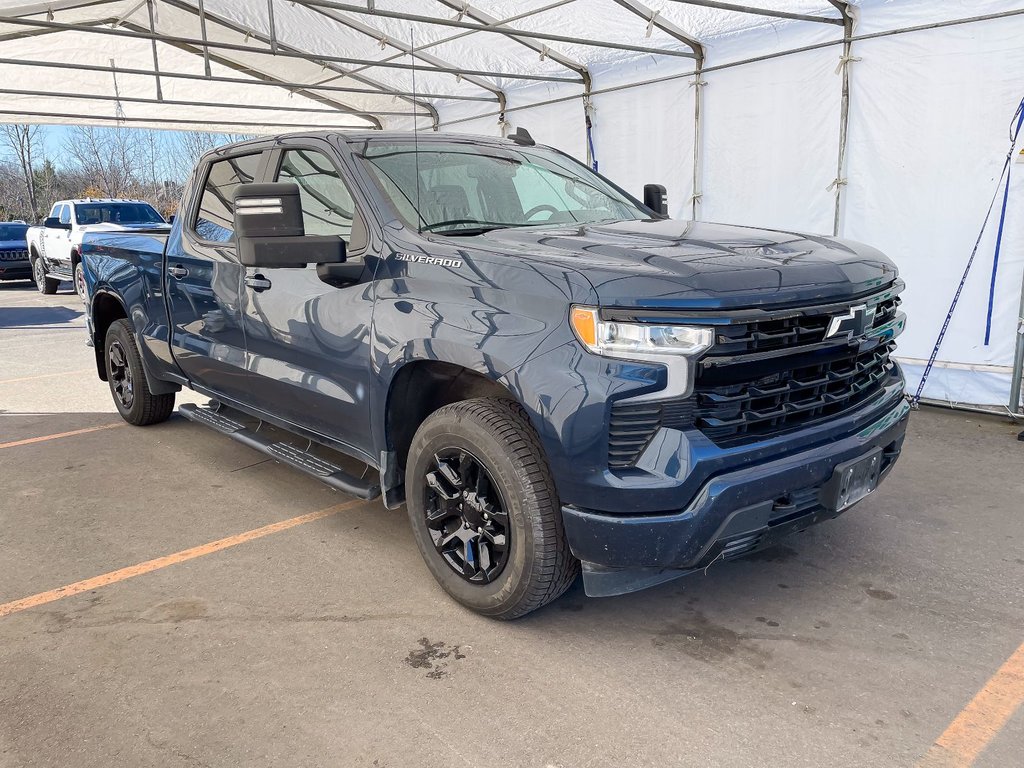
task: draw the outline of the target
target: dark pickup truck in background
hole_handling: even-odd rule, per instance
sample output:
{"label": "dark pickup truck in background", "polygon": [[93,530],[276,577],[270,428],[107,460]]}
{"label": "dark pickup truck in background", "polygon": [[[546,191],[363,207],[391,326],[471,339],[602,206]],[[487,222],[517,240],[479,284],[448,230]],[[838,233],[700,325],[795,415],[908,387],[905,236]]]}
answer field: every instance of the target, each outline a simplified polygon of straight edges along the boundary
{"label": "dark pickup truck in background", "polygon": [[909,409],[892,351],[906,318],[899,308],[900,281],[892,263],[873,248],[826,237],[672,220],[640,202],[564,154],[535,145],[525,132],[508,139],[429,134],[324,132],[255,140],[223,147],[203,157],[190,181],[171,233],[86,233],[83,246],[90,332],[98,368],[125,420],[142,426],[167,419],[182,385],[213,399],[209,407],[181,405],[182,414],[322,479],[341,491],[406,507],[418,545],[432,574],[452,597],[482,614],[513,619],[561,595],[582,569],[588,595],[627,593],[750,552],[842,512],[874,490],[900,455]]}

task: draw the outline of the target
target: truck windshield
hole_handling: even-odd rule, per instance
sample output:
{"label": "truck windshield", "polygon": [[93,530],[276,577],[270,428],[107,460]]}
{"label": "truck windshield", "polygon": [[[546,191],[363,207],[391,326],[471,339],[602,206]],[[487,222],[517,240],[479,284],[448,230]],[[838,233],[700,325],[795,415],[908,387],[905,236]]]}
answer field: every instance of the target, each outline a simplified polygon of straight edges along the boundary
{"label": "truck windshield", "polygon": [[0,224],[0,241],[15,241],[19,240],[23,241],[26,239],[27,225],[21,224]]}
{"label": "truck windshield", "polygon": [[77,224],[83,225],[107,223],[124,224],[146,224],[165,223],[164,220],[154,208],[144,203],[80,203],[74,205]]}
{"label": "truck windshield", "polygon": [[413,139],[398,141],[367,142],[360,156],[408,223],[425,231],[453,236],[478,234],[495,229],[548,224],[582,223],[648,219],[651,214],[580,163],[543,147],[499,146],[458,142],[421,141],[417,153]]}

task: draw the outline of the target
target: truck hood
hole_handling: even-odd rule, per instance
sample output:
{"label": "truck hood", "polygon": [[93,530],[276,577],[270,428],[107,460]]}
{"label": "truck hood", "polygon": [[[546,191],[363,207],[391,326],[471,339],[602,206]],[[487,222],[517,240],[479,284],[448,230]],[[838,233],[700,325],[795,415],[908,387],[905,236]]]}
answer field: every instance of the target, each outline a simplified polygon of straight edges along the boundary
{"label": "truck hood", "polygon": [[124,224],[110,223],[101,223],[97,224],[81,225],[77,230],[81,232],[131,232],[139,230],[149,230],[165,228],[169,231],[171,227],[171,224],[151,223]]}
{"label": "truck hood", "polygon": [[590,281],[603,305],[674,309],[699,308],[732,308],[771,305],[812,303],[848,299],[893,283],[898,273],[892,262],[872,247],[829,237],[718,224],[664,220],[649,220],[587,225],[563,225],[502,229],[472,238],[474,245],[492,253],[576,269]]}

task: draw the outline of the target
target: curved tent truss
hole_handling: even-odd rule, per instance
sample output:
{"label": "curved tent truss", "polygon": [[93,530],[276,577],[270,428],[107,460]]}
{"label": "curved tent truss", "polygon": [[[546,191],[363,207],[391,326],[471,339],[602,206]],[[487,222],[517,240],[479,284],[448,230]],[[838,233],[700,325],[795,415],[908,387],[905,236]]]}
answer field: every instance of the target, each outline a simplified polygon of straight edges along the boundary
{"label": "curved tent truss", "polygon": [[[878,245],[895,259],[907,279],[906,306],[912,321],[900,345],[911,386],[924,368],[984,211],[991,181],[1005,157],[1005,121],[1024,92],[1024,0],[937,3],[925,0],[53,0],[0,0],[0,122],[114,125],[267,134],[301,129],[431,129],[496,135],[522,123],[543,143],[554,145],[594,165],[636,193],[647,180],[669,185],[672,215],[841,234]],[[925,395],[935,400],[1004,405],[1014,397],[1012,362],[1024,368],[1024,336],[1018,333],[1024,228],[1009,219],[998,273],[970,278]],[[987,310],[993,341],[979,342],[978,323]],[[1024,194],[1023,174],[1015,172],[1010,195]]]}

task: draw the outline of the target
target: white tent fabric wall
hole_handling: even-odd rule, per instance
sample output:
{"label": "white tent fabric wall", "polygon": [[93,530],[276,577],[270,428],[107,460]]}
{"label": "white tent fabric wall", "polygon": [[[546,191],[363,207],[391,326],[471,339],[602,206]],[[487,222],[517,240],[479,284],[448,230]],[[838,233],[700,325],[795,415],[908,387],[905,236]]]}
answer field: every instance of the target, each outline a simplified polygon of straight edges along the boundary
{"label": "white tent fabric wall", "polygon": [[[908,284],[903,303],[910,321],[899,348],[910,391],[915,391],[978,233],[1007,150],[1007,123],[1024,92],[1024,15],[854,42],[851,68],[852,92],[841,235],[876,246],[895,260]],[[831,234],[839,137],[841,83],[836,71],[843,47],[836,45],[706,73],[701,219]],[[1017,163],[1011,187],[1011,207],[1003,237],[989,346],[984,345],[985,321],[998,213],[996,209],[923,396],[944,402],[1002,407],[1008,403],[1019,299],[1024,271],[1024,167]],[[636,195],[648,181],[667,185],[673,217],[689,217],[692,191],[693,81],[691,76],[594,96],[597,155],[602,172]],[[840,38],[841,32],[822,26],[773,25],[708,43],[707,67]],[[867,2],[860,3],[857,34],[927,25],[936,22],[934,3]],[[583,158],[576,135],[582,120],[579,100],[562,105],[564,118],[541,126],[516,111],[508,119],[529,128],[536,138]],[[1020,2],[943,3],[943,21],[1021,8]],[[596,91],[622,80],[643,81],[657,74],[631,67],[629,76],[594,77]],[[864,24],[874,14],[889,23]]]}
{"label": "white tent fabric wall", "polygon": [[[190,128],[252,133],[311,128],[410,128],[414,109],[422,131],[439,121],[443,130],[500,135],[499,98],[505,98],[509,124],[526,126],[537,139],[585,160],[587,145],[579,68],[585,67],[593,82],[594,140],[600,171],[637,196],[647,181],[666,184],[673,216],[689,218],[693,192],[703,193],[696,210],[699,219],[832,233],[841,107],[842,25],[773,18],[693,5],[681,0],[473,0],[469,12],[462,0],[377,0],[370,6],[358,0],[323,5],[311,0],[205,0],[207,40],[236,48],[209,48],[211,78],[204,80],[199,0],[0,0],[0,120]],[[979,22],[854,41],[848,147],[840,234],[879,247],[896,261],[909,285],[904,300],[910,323],[900,345],[910,388],[915,388],[978,232],[1007,148],[1006,123],[1024,93],[1024,14]],[[997,209],[924,394],[931,399],[997,406],[1007,404],[1024,260],[1024,165],[1016,164],[994,305],[991,345],[983,342]],[[1024,12],[1024,0],[853,0],[857,37],[994,13]],[[694,187],[694,65],[685,35],[700,41],[706,53],[698,188]],[[839,19],[829,0],[742,0],[751,6]],[[610,42],[611,46],[528,38],[458,27],[487,25],[486,17],[529,32]],[[159,90],[148,32],[150,6],[158,36]],[[449,22],[448,26],[392,17],[397,11]],[[92,31],[36,27],[32,24],[92,24]],[[410,41],[420,50],[413,98]],[[67,64],[67,69],[25,65],[25,60]]]}

